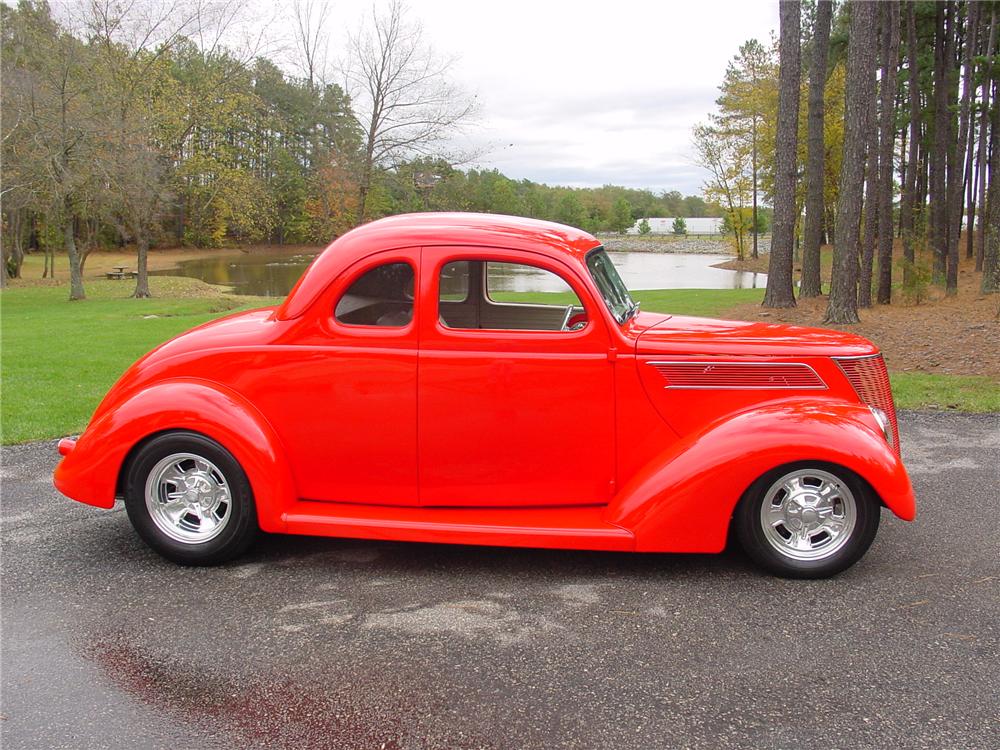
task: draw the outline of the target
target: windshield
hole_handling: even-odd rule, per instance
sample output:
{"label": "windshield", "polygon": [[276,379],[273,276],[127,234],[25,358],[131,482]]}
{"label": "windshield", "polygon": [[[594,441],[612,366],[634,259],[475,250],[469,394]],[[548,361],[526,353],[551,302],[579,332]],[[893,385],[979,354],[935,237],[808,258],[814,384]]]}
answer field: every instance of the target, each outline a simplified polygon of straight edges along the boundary
{"label": "windshield", "polygon": [[610,258],[603,247],[597,247],[587,255],[586,262],[592,276],[608,308],[619,324],[623,324],[638,311],[638,304],[633,301],[625,285]]}

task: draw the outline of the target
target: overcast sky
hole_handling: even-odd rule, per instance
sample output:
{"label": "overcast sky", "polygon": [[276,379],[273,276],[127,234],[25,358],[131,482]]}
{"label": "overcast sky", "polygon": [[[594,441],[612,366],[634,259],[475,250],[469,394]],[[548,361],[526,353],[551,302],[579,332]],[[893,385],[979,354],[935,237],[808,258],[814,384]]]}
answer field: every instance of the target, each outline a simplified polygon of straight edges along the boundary
{"label": "overcast sky", "polygon": [[[755,37],[766,43],[778,26],[778,3],[711,0],[563,2],[544,0],[504,0],[497,2],[409,0],[410,16],[423,22],[425,36],[441,54],[455,55],[454,79],[481,100],[480,120],[470,131],[471,138],[488,149],[479,166],[495,167],[512,178],[575,186],[621,185],[698,194],[706,175],[693,163],[691,129],[711,112],[726,65],[743,41]],[[370,5],[362,0],[339,0],[334,6],[336,17],[354,26]]]}
{"label": "overcast sky", "polygon": [[[468,138],[485,153],[473,166],[496,168],[511,178],[574,186],[597,186],[608,184],[699,194],[706,174],[693,163],[691,130],[711,112],[726,65],[744,41],[755,37],[766,44],[778,27],[777,0],[618,0],[567,2],[552,0],[408,0],[409,17],[423,24],[425,38],[440,55],[456,57],[452,78],[481,101],[480,117],[468,130]],[[331,62],[343,56],[344,37],[371,11],[371,0],[333,0],[328,11]],[[282,0],[278,6],[259,0],[258,22],[265,24],[271,42],[291,34],[292,0]]]}

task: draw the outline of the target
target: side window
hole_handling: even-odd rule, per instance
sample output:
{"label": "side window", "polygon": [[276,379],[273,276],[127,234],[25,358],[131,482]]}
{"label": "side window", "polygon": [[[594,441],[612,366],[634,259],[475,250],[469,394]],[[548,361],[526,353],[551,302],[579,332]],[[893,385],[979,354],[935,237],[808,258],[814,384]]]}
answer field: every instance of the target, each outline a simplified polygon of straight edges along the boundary
{"label": "side window", "polygon": [[468,260],[449,263],[442,267],[440,275],[439,319],[441,324],[450,328],[482,330],[571,331],[586,327],[587,318],[579,297],[560,276],[546,269],[532,265],[490,260]]}
{"label": "side window", "polygon": [[372,268],[357,279],[342,295],[336,304],[335,317],[338,322],[347,325],[394,327],[403,327],[409,324],[413,316],[414,294],[414,270],[407,262],[391,262]]}
{"label": "side window", "polygon": [[470,284],[470,261],[456,261],[447,264],[443,267],[440,276],[440,297],[441,301],[458,302],[464,302],[468,300]]}

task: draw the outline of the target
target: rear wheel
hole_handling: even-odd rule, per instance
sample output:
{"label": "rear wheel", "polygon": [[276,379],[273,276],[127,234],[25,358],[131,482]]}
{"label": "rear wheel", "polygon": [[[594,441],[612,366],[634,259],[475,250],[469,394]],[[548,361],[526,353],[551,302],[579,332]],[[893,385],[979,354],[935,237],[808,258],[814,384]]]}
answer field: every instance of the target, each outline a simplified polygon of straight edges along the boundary
{"label": "rear wheel", "polygon": [[832,464],[806,463],[786,466],[766,474],[750,487],[737,510],[737,533],[742,546],[754,561],[777,575],[793,578],[820,578],[834,575],[852,565],[867,551],[875,536],[879,523],[880,505],[867,484],[847,469]]}
{"label": "rear wheel", "polygon": [[163,556],[175,562],[190,565],[212,565],[227,561],[243,553],[253,541],[258,530],[253,495],[245,473],[232,455],[217,442],[197,433],[187,432],[170,432],[155,437],[140,448],[128,466],[125,484],[125,506],[132,525],[147,544]]}

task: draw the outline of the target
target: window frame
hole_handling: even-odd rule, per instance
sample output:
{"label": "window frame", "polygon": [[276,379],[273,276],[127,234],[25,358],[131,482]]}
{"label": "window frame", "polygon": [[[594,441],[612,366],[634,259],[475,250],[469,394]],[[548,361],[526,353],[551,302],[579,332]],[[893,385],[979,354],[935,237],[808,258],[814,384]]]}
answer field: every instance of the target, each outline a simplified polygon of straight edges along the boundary
{"label": "window frame", "polygon": [[[353,335],[359,334],[372,336],[393,337],[412,334],[416,331],[419,303],[420,261],[403,253],[391,252],[389,253],[378,253],[359,260],[336,280],[328,308],[328,314],[325,319],[332,332]],[[413,297],[411,303],[414,310],[408,323],[402,326],[383,326],[368,324],[357,324],[344,322],[337,318],[336,309],[340,302],[358,280],[371,271],[382,266],[401,263],[408,265],[413,273]]]}
{"label": "window frame", "polygon": [[[528,258],[524,253],[531,251],[508,250],[500,248],[479,248],[477,253],[475,249],[464,250],[439,260],[434,266],[432,296],[434,304],[434,327],[437,332],[460,338],[468,336],[480,338],[485,336],[512,335],[516,337],[555,337],[561,340],[588,337],[594,332],[596,323],[591,297],[587,292],[586,286],[565,264],[552,260],[549,256],[531,252]],[[579,304],[573,306],[582,308],[587,318],[586,325],[578,330],[519,329],[503,328],[463,328],[447,326],[441,320],[440,276],[445,266],[459,261],[482,262],[482,276],[479,289],[486,304],[501,306],[529,306],[560,307],[541,303],[497,302],[488,297],[487,280],[487,267],[489,262],[528,266],[552,273],[565,283],[576,297]],[[473,285],[472,283],[465,301],[471,300]]]}

